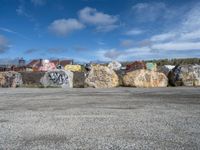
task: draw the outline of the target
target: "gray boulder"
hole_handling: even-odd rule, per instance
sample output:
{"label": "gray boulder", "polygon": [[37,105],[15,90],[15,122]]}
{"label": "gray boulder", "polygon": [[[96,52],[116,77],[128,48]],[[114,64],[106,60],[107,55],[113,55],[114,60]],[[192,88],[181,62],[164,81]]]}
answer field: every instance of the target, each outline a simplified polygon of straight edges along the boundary
{"label": "gray boulder", "polygon": [[46,72],[44,76],[40,79],[41,84],[45,87],[57,87],[68,88],[72,88],[73,86],[73,72],[65,70],[53,70],[55,71],[50,71]]}
{"label": "gray boulder", "polygon": [[169,83],[174,86],[200,86],[200,65],[188,65],[186,66],[177,66],[169,72],[168,76],[169,80]]}

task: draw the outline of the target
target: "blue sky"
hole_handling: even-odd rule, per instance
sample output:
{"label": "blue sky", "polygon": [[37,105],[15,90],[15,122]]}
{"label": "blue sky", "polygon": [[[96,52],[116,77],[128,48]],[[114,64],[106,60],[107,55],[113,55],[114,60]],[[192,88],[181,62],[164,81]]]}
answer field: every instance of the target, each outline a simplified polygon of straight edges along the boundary
{"label": "blue sky", "polygon": [[95,60],[109,61],[114,60],[125,61],[167,58],[200,57],[200,3],[196,0],[162,0],[164,1],[145,0],[57,0],[0,0],[0,62],[12,61],[18,58],[23,57],[28,60],[36,58],[70,58],[78,61],[85,62]]}

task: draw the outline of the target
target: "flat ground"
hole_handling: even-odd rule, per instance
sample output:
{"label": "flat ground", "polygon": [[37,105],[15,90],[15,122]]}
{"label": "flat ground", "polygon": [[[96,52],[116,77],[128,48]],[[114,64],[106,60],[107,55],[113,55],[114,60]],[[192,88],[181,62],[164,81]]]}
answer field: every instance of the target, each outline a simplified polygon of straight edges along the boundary
{"label": "flat ground", "polygon": [[0,149],[6,149],[10,150],[15,149],[23,150],[38,149],[89,149],[93,150],[98,149],[170,149],[184,149],[189,150],[200,149],[200,88],[188,88],[183,87],[179,88],[161,88],[149,89],[127,88],[103,89],[12,89],[0,89]]}

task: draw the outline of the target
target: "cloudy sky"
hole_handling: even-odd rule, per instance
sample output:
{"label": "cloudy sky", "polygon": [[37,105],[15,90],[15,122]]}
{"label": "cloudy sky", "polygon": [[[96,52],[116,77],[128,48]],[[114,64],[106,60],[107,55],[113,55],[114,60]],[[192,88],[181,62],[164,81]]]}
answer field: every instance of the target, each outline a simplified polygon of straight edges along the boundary
{"label": "cloudy sky", "polygon": [[77,61],[86,62],[92,60],[100,60],[104,61],[117,60],[121,61],[132,60],[157,59],[162,58],[171,58],[200,57],[200,2],[197,0],[164,0],[160,1],[154,0],[55,0],[0,0],[0,57],[1,61],[14,60],[19,57],[23,57],[28,60],[36,58],[71,58]]}

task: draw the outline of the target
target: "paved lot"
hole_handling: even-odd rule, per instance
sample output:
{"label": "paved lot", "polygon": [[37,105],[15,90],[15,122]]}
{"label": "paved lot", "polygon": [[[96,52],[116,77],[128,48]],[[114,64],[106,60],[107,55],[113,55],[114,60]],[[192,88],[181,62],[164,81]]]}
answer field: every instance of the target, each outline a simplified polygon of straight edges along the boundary
{"label": "paved lot", "polygon": [[15,149],[23,150],[38,149],[89,149],[93,150],[98,149],[172,149],[184,149],[189,150],[200,149],[200,88],[172,88],[150,89],[124,88],[116,88],[114,89],[0,89],[0,149],[6,149],[10,150]]}

